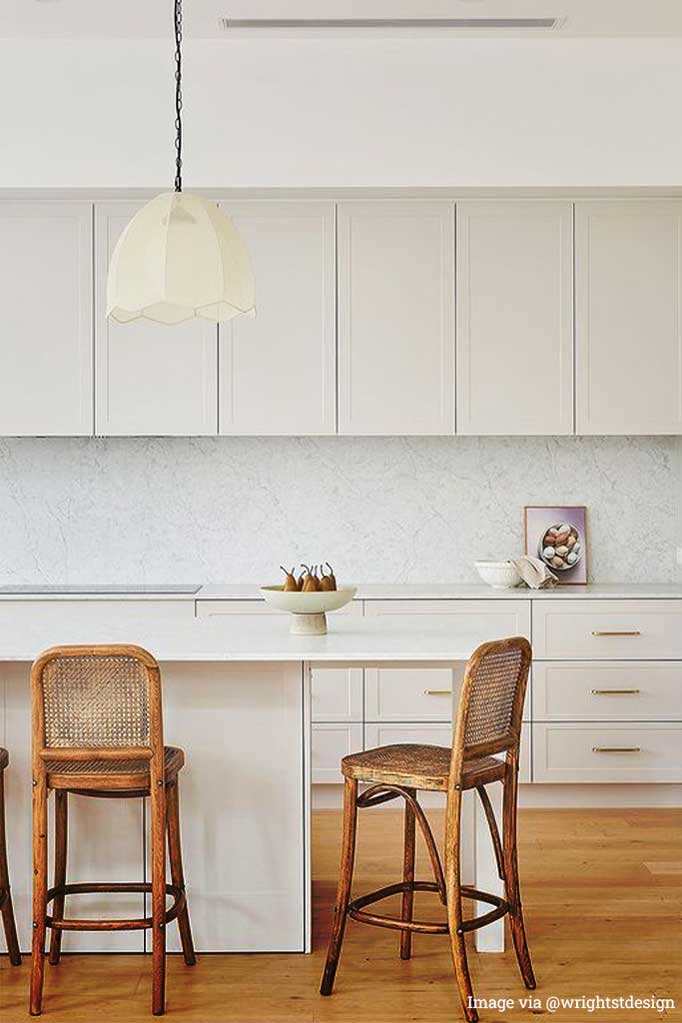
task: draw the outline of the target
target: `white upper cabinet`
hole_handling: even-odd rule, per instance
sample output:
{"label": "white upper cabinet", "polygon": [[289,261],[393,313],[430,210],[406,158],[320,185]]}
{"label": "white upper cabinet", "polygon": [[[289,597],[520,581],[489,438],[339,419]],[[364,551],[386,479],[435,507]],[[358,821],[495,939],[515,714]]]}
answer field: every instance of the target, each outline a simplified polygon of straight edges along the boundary
{"label": "white upper cabinet", "polygon": [[92,205],[87,203],[25,201],[0,203],[0,302],[3,314],[0,332],[0,435],[91,435],[93,430],[92,361]]}
{"label": "white upper cabinet", "polygon": [[96,433],[102,435],[201,435],[217,433],[217,327],[207,321],[193,320],[174,326],[162,325],[143,320],[121,325],[106,318],[106,284],[109,259],[119,235],[141,204],[112,202],[97,205],[95,223],[96,257],[96,313],[95,346],[96,384]]}
{"label": "white upper cabinet", "polygon": [[573,214],[571,202],[529,200],[461,202],[457,204],[457,433],[487,435],[570,434],[573,430]]}
{"label": "white upper cabinet", "polygon": [[682,432],[682,200],[610,200],[576,203],[576,426],[578,434],[674,434]]}
{"label": "white upper cabinet", "polygon": [[253,265],[256,284],[256,318],[240,316],[220,326],[219,427],[221,434],[281,435],[334,434],[336,427],[335,280],[335,211],[333,202],[255,202],[223,203],[248,248]]}
{"label": "white upper cabinet", "polygon": [[448,202],[402,201],[343,202],[338,205],[338,289],[339,433],[353,435],[387,435],[452,434],[454,430],[454,205]]}

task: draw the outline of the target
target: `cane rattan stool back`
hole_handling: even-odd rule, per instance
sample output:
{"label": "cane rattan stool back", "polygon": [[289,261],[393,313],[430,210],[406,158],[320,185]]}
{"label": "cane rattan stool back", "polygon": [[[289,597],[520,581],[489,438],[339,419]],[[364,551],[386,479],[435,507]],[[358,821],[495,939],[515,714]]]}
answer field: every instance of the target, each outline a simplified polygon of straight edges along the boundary
{"label": "cane rattan stool back", "polygon": [[468,662],[460,697],[454,736],[451,774],[457,776],[450,781],[459,780],[463,762],[477,758],[519,749],[522,713],[532,652],[529,642],[520,636],[479,646]]}
{"label": "cane rattan stool back", "polygon": [[35,662],[32,673],[33,737],[34,767],[39,773],[46,759],[75,760],[96,757],[111,760],[149,759],[152,778],[163,778],[163,734],[160,675],[156,660],[143,648],[127,645],[56,647],[48,650]]}

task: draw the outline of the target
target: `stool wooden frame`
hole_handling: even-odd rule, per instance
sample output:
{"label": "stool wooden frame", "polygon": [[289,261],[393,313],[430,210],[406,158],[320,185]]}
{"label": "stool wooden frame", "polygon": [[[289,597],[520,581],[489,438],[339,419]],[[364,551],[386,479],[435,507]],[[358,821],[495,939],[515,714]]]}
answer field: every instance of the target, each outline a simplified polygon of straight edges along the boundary
{"label": "stool wooden frame", "polygon": [[19,966],[21,962],[21,955],[18,941],[11,894],[7,853],[4,790],[4,772],[9,763],[9,755],[7,750],[0,748],[0,909],[6,941],[9,960],[12,966]]}
{"label": "stool wooden frame", "polygon": [[[185,963],[194,966],[195,958],[185,890],[180,838],[178,773],[184,762],[182,750],[163,745],[161,682],[159,666],[152,655],[138,646],[118,644],[111,645],[54,647],[44,652],[33,664],[31,676],[32,703],[33,843],[33,927],[30,1014],[39,1015],[42,1009],[46,928],[51,928],[50,964],[59,963],[63,931],[116,931],[150,929],[152,933],[152,1013],[160,1016],[165,1010],[165,925],[177,918]],[[68,816],[68,794],[114,798],[150,797],[151,815],[151,883],[66,883]],[[65,896],[96,892],[151,893],[151,916],[133,919],[90,920],[64,917]],[[55,835],[54,886],[47,887],[48,795],[55,790]],[[172,884],[166,884],[166,834]],[[166,910],[166,895],[173,897],[173,905]],[[46,909],[53,902],[52,916]]]}
{"label": "stool wooden frame", "polygon": [[[515,953],[525,986],[533,990],[536,984],[525,934],[518,875],[516,831],[519,751],[522,713],[532,648],[524,638],[511,638],[481,645],[470,658],[463,681],[451,750],[427,746],[389,746],[342,758],[341,767],[345,777],[342,860],[331,936],[320,991],[324,996],[332,993],[347,918],[400,931],[400,957],[411,958],[412,933],[449,934],[457,986],[467,1021],[478,1021],[468,965],[464,935],[508,915]],[[374,806],[401,797],[405,802],[403,880],[351,900],[358,808]],[[505,898],[460,884],[460,831],[462,792],[475,787],[480,798],[490,830],[499,875],[505,886]],[[416,795],[418,789],[447,792],[444,871],[433,835]],[[435,891],[448,912],[444,922],[422,922],[413,920],[413,903],[415,891]],[[414,879],[416,822],[423,833],[434,875],[434,882]],[[400,919],[366,911],[366,907],[395,894],[403,894]],[[485,786],[495,781],[503,784],[503,841]],[[473,899],[493,907],[478,917],[464,919],[461,899]],[[370,788],[358,794],[360,781],[371,783]],[[493,755],[505,752],[504,761]]]}

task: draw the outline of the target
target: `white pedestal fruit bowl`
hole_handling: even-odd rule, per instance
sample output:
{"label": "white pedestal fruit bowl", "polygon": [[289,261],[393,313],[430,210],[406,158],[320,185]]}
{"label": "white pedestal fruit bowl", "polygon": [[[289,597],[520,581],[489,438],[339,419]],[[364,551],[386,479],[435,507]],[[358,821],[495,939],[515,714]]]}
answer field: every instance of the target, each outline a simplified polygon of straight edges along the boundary
{"label": "white pedestal fruit bowl", "polygon": [[294,635],[309,636],[327,635],[327,624],[326,613],[340,609],[352,600],[356,593],[357,587],[346,587],[335,590],[323,591],[285,591],[282,586],[267,586],[259,588],[261,595],[269,605],[291,614],[290,633]]}

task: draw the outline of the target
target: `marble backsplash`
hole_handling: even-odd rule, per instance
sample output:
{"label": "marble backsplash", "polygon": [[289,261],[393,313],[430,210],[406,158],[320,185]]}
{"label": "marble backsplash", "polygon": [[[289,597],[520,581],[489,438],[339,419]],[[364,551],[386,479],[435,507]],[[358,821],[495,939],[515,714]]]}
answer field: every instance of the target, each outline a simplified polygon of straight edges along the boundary
{"label": "marble backsplash", "polygon": [[278,564],[329,559],[343,579],[386,582],[475,581],[474,559],[481,557],[513,556],[523,551],[523,504],[587,504],[590,578],[595,581],[666,582],[676,579],[675,550],[680,517],[679,440],[675,438],[456,438],[237,438],[5,439],[0,441],[0,582],[269,582],[278,578]]}

